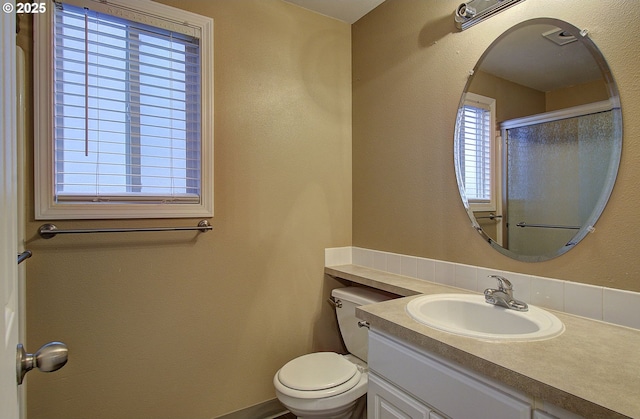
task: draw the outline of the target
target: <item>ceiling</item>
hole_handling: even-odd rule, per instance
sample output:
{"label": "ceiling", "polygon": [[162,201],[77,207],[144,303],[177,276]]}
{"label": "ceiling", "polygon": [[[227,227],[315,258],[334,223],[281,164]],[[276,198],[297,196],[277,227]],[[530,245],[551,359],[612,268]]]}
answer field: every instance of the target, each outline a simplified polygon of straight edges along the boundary
{"label": "ceiling", "polygon": [[483,71],[499,77],[543,92],[552,91],[569,86],[576,85],[603,79],[602,73],[597,61],[583,42],[571,42],[560,47],[543,36],[547,31],[560,30],[556,25],[540,23],[528,25],[511,32],[492,46],[489,54],[485,55],[480,68]]}
{"label": "ceiling", "polygon": [[355,22],[385,1],[383,0],[283,0],[285,1],[316,12],[351,24]]}

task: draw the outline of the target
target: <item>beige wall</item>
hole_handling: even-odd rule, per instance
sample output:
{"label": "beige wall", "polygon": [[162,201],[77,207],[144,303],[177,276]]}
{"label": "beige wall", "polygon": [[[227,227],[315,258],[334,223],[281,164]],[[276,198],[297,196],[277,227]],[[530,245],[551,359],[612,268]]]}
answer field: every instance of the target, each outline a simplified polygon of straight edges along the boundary
{"label": "beige wall", "polygon": [[[473,82],[469,87],[469,92],[478,94],[492,98],[496,100],[496,129],[499,130],[500,123],[508,120],[542,113],[546,111],[545,104],[545,93],[504,79],[482,71],[478,71],[474,73]],[[501,106],[504,104],[509,104],[506,106]]]}
{"label": "beige wall", "polygon": [[[599,2],[540,0],[523,2],[464,32],[457,32],[452,15],[458,1],[418,0],[389,0],[352,26],[353,65],[353,244],[357,246],[612,287],[640,291],[640,247],[637,238],[640,233],[640,223],[636,222],[640,195],[640,118],[640,83],[637,77],[636,55],[640,34],[635,28],[640,15],[633,1],[609,1]],[[535,17],[555,17],[587,29],[609,63],[620,90],[623,109],[624,135],[621,168],[610,202],[596,226],[596,230],[568,253],[550,261],[539,263],[517,262],[496,252],[472,229],[458,194],[453,163],[453,138],[456,110],[470,70],[493,40],[516,23]]]}
{"label": "beige wall", "polygon": [[546,110],[551,111],[606,100],[610,97],[607,90],[607,85],[601,81],[596,81],[568,87],[554,91],[547,92],[545,96],[546,104]]}
{"label": "beige wall", "polygon": [[[474,75],[473,82],[469,88],[470,92],[496,99],[497,106],[496,123],[498,129],[501,122],[508,120],[572,107],[610,99],[606,84],[602,80],[571,86],[548,92],[543,92],[517,84],[482,71],[477,71]],[[507,102],[509,106],[499,106]]]}
{"label": "beige wall", "polygon": [[[342,350],[331,307],[325,302],[330,289],[340,284],[323,276],[324,248],[351,245],[351,77],[350,26],[277,0],[164,0],[168,3],[215,18],[215,206],[212,233],[148,233],[105,235],[60,236],[48,241],[34,237],[42,222],[33,220],[33,201],[30,197],[27,230],[34,255],[28,262],[28,348],[33,351],[50,340],[62,340],[70,346],[70,363],[54,375],[32,372],[28,377],[28,418],[137,418],[212,418],[274,398],[272,379],[276,370],[293,357],[315,350]],[[56,221],[59,228],[195,225],[198,220]],[[27,45],[29,28],[24,24],[20,42]]]}

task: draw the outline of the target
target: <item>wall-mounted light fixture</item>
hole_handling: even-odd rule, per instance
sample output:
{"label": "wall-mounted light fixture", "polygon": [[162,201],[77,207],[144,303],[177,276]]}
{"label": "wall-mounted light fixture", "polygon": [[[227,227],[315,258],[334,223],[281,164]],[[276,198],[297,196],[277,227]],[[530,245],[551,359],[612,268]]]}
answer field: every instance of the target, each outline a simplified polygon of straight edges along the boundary
{"label": "wall-mounted light fixture", "polygon": [[470,0],[470,1],[460,4],[455,11],[454,18],[458,29],[464,30],[498,13],[503,10],[525,0]]}

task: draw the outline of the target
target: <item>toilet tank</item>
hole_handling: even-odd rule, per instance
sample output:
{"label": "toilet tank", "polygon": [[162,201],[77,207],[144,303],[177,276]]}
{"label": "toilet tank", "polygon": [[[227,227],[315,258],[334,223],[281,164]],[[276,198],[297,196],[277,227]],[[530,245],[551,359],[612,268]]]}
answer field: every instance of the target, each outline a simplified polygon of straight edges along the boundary
{"label": "toilet tank", "polygon": [[353,355],[366,362],[368,351],[368,329],[365,327],[359,327],[358,324],[359,319],[355,316],[355,310],[357,306],[375,303],[392,299],[398,297],[392,294],[377,290],[361,287],[336,288],[332,292],[333,299],[338,303],[336,307],[336,314],[341,334],[347,350]]}

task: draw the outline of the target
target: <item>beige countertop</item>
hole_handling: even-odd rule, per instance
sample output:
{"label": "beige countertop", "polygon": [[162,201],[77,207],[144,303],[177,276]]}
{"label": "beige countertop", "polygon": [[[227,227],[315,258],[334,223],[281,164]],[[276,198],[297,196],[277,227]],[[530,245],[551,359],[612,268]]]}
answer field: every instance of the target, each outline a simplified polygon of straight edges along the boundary
{"label": "beige countertop", "polygon": [[334,277],[409,297],[358,307],[357,317],[369,322],[372,328],[387,333],[515,388],[525,393],[588,418],[640,418],[640,331],[625,327],[579,317],[551,310],[565,325],[566,329],[562,335],[548,340],[528,342],[487,342],[443,332],[421,324],[409,317],[405,310],[406,304],[418,294],[451,293],[471,293],[468,291],[354,265],[325,267],[325,273]]}

